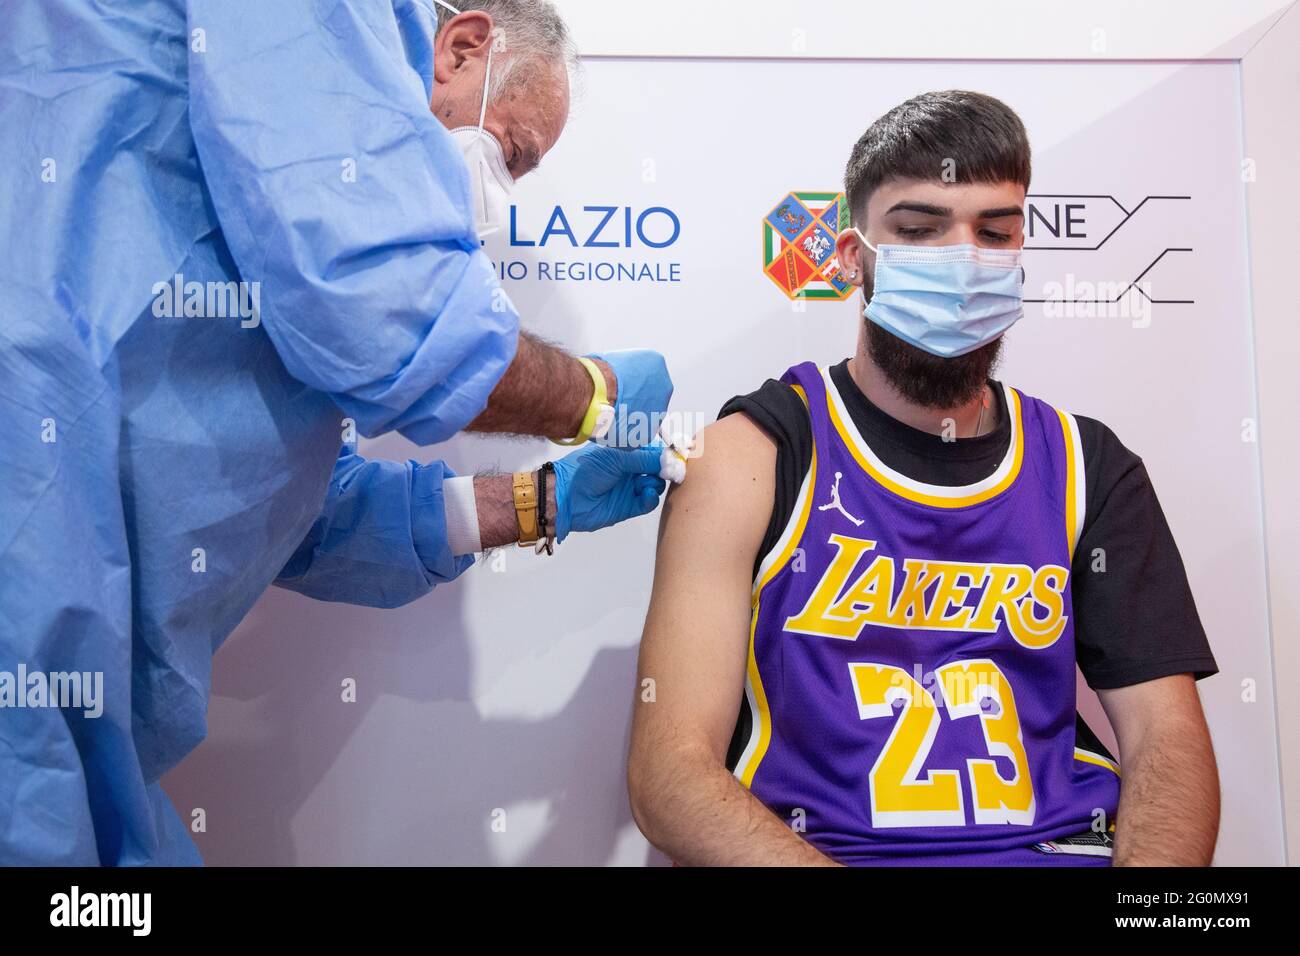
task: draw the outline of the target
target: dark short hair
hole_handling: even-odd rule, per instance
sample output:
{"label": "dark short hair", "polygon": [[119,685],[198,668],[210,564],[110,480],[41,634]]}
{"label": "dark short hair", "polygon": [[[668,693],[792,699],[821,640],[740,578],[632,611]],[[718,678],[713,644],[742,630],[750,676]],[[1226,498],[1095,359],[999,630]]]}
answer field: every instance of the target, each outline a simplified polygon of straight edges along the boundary
{"label": "dark short hair", "polygon": [[1023,122],[1009,106],[994,97],[970,91],[952,90],[920,94],[896,106],[875,121],[855,144],[845,170],[845,194],[854,219],[864,213],[869,197],[880,184],[890,179],[942,180],[947,169],[955,182],[1016,182],[1028,188],[1031,172],[1030,146]]}

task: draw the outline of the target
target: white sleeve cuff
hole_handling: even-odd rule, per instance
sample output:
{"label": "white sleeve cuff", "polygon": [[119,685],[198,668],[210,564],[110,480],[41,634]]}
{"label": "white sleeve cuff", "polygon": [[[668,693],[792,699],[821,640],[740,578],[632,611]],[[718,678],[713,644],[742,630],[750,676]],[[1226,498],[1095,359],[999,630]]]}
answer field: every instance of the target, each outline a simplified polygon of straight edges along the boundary
{"label": "white sleeve cuff", "polygon": [[478,519],[473,475],[446,479],[442,485],[448,542],[454,556],[478,554],[482,549],[480,529]]}

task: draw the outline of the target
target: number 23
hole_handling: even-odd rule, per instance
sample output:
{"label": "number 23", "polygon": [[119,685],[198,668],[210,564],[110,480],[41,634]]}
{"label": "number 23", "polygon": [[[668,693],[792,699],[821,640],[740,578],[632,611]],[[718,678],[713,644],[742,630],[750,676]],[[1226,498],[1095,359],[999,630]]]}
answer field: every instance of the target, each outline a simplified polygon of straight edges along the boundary
{"label": "number 23", "polygon": [[[962,826],[967,824],[958,770],[932,770],[920,776],[941,723],[940,711],[933,696],[907,672],[896,666],[864,662],[848,664],[862,720],[896,716],[895,701],[904,703],[891,734],[870,772],[870,805],[873,827]],[[936,689],[944,701],[950,720],[979,716],[989,756],[967,758],[976,824],[1033,824],[1035,813],[1035,798],[1014,697],[1007,679],[990,659],[955,661],[935,671]],[[1016,770],[1011,780],[1000,776],[993,758],[999,756],[1009,759]],[[983,699],[995,701],[996,710],[986,710],[981,706]]]}

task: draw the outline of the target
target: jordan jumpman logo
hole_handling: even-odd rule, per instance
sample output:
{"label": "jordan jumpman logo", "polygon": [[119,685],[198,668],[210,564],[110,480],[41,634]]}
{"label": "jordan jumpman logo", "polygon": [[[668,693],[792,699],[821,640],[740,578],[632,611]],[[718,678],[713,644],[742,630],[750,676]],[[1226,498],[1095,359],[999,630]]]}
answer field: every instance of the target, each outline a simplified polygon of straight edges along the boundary
{"label": "jordan jumpman logo", "polygon": [[831,490],[832,501],[818,507],[818,511],[837,510],[857,526],[861,526],[864,523],[862,519],[857,518],[847,512],[843,506],[840,498],[839,489],[839,484],[842,477],[842,473],[837,471],[835,474],[835,481]]}

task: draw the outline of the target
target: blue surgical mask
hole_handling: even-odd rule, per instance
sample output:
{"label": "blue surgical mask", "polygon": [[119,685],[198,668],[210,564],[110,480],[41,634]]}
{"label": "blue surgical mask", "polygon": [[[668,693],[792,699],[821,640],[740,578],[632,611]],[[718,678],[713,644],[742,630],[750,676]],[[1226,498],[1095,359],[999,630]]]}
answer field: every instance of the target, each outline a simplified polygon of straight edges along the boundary
{"label": "blue surgical mask", "polygon": [[997,339],[1023,315],[1021,249],[988,249],[969,244],[932,246],[882,244],[874,247],[856,227],[851,227],[862,242],[876,253],[874,292],[864,311],[866,318],[905,341],[933,355],[950,358],[966,354]]}

